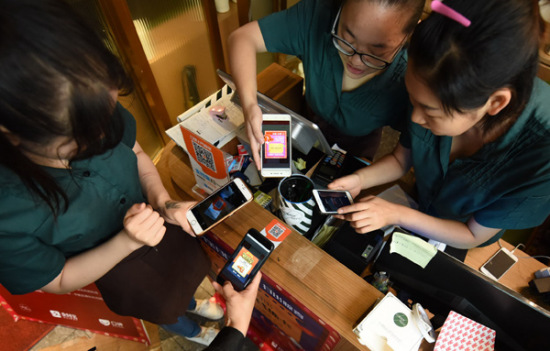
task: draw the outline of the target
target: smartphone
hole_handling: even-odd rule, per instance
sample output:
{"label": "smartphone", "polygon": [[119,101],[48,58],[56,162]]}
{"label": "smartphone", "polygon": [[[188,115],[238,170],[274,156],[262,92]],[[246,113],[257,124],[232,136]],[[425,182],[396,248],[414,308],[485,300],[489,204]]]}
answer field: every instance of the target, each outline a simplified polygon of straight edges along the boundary
{"label": "smartphone", "polygon": [[495,280],[499,280],[518,260],[518,258],[505,248],[501,248],[498,252],[487,261],[480,269],[480,271],[491,278]]}
{"label": "smartphone", "polygon": [[321,213],[326,214],[337,214],[337,210],[342,207],[347,206],[353,204],[353,199],[351,195],[348,191],[336,190],[321,190],[313,189],[313,195]]}
{"label": "smartphone", "polygon": [[261,175],[264,177],[286,177],[291,175],[291,163],[292,159],[291,154],[291,117],[287,114],[263,114],[262,132],[264,136],[264,143],[261,149]]}
{"label": "smartphone", "polygon": [[187,219],[196,235],[200,235],[207,231],[242,207],[253,199],[253,195],[245,183],[238,177],[231,181],[191,208],[187,213]]}
{"label": "smartphone", "polygon": [[253,279],[265,262],[274,248],[274,244],[268,239],[255,229],[251,228],[246,234],[218,275],[216,280],[222,286],[226,280],[230,281],[234,289],[238,291],[244,290]]}

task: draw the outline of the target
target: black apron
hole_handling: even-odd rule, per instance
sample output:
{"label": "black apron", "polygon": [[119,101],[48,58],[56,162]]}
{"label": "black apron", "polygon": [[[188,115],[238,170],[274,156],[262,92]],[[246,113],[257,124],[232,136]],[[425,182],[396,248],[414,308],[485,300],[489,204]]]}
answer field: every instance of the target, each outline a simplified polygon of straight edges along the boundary
{"label": "black apron", "polygon": [[161,242],[154,248],[145,246],[135,251],[115,266],[106,274],[96,282],[106,304],[114,312],[120,315],[130,316],[148,321],[157,324],[171,324],[176,323],[178,317],[184,315],[195,292],[210,269],[210,261],[200,245],[199,240],[184,232],[180,227],[165,223],[167,230]]}

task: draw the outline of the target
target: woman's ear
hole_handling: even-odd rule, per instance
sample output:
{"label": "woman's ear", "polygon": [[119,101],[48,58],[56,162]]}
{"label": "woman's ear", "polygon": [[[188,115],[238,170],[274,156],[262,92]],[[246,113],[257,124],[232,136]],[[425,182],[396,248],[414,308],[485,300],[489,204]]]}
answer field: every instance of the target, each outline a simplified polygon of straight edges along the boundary
{"label": "woman's ear", "polygon": [[17,146],[20,144],[21,140],[18,135],[17,135],[13,133],[3,125],[0,125],[0,131],[12,145]]}
{"label": "woman's ear", "polygon": [[509,104],[512,97],[512,91],[508,88],[501,88],[495,92],[489,97],[488,104],[488,108],[487,113],[490,115],[496,115]]}

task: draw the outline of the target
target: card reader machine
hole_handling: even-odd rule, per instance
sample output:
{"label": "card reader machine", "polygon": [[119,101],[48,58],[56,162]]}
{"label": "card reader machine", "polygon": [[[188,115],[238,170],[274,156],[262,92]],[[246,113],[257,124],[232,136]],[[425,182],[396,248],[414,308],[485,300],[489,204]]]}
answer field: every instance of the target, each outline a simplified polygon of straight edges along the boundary
{"label": "card reader machine", "polygon": [[346,161],[346,154],[340,151],[334,150],[334,155],[326,155],[325,157],[319,164],[315,169],[312,175],[312,180],[317,184],[324,187],[336,179],[342,176],[342,172],[345,159]]}

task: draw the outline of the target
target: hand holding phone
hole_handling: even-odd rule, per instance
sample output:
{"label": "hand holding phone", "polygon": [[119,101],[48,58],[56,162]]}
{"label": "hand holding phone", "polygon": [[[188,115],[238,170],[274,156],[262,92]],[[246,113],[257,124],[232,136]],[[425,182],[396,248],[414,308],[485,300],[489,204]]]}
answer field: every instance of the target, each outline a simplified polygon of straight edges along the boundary
{"label": "hand holding phone", "polygon": [[339,208],[353,204],[353,199],[351,195],[348,191],[340,190],[320,190],[314,189],[313,192],[314,197],[317,204],[321,213],[326,214],[337,214]]}
{"label": "hand holding phone", "polygon": [[499,280],[518,260],[518,258],[505,248],[501,248],[497,253],[490,258],[480,269],[480,271],[491,278],[495,280]]}
{"label": "hand holding phone", "polygon": [[222,287],[226,280],[230,281],[233,287],[237,291],[243,291],[253,279],[265,262],[274,248],[274,244],[268,239],[255,229],[251,227],[220,272],[216,280]]}
{"label": "hand holding phone", "polygon": [[261,148],[261,175],[264,177],[286,177],[291,175],[291,119],[289,114],[265,114],[263,117],[262,130],[264,137],[264,143]]}
{"label": "hand holding phone", "polygon": [[194,206],[187,212],[187,219],[193,230],[197,235],[202,234],[235,212],[253,199],[253,195],[243,181],[239,178],[235,178],[234,180],[228,183]]}

